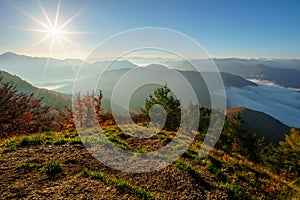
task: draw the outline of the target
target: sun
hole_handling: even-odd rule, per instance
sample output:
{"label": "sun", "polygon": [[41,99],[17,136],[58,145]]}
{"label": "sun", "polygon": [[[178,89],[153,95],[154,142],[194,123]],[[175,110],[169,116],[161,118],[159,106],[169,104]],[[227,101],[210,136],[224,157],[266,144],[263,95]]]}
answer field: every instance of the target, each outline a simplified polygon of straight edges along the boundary
{"label": "sun", "polygon": [[50,27],[49,32],[52,36],[52,37],[56,37],[54,38],[59,37],[63,34],[55,27],[52,28],[51,29]]}
{"label": "sun", "polygon": [[74,15],[70,18],[65,21],[62,22],[60,18],[61,6],[61,0],[58,0],[55,12],[55,17],[51,20],[41,1],[38,1],[40,10],[43,15],[43,18],[37,18],[28,13],[21,9],[19,9],[22,13],[31,18],[33,22],[37,23],[40,27],[41,28],[35,29],[27,29],[28,31],[44,33],[46,34],[38,41],[31,46],[35,46],[47,40],[50,40],[49,52],[51,52],[52,48],[53,48],[54,44],[58,44],[63,50],[65,45],[63,44],[68,43],[74,46],[79,46],[69,39],[68,35],[83,33],[81,32],[67,31],[65,30],[66,26],[72,22],[75,18],[79,16],[84,9],[86,9],[86,7],[81,10]]}

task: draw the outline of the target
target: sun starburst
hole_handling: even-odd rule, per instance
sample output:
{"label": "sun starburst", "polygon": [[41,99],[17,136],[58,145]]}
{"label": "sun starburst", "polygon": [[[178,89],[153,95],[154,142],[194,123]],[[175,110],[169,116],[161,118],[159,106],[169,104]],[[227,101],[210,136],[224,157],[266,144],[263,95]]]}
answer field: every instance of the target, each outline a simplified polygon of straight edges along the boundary
{"label": "sun starburst", "polygon": [[43,18],[41,19],[37,18],[30,14],[19,8],[18,8],[21,12],[27,16],[32,19],[32,21],[39,25],[41,27],[38,29],[27,29],[25,30],[35,32],[45,33],[45,34],[42,38],[32,45],[33,46],[39,45],[41,43],[47,40],[50,40],[49,53],[51,52],[54,45],[54,44],[58,44],[63,50],[64,48],[64,44],[67,43],[76,46],[78,45],[75,43],[70,39],[69,39],[68,35],[75,34],[79,34],[84,32],[66,31],[65,28],[87,8],[85,7],[68,19],[61,23],[60,24],[61,0],[58,0],[57,2],[54,19],[51,20],[41,1],[39,0],[39,8],[42,14],[43,14]]}

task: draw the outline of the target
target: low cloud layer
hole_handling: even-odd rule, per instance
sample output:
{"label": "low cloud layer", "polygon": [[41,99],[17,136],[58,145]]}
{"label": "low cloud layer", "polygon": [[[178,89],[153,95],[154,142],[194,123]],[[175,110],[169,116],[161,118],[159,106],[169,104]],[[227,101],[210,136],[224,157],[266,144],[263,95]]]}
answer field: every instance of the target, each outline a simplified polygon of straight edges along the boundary
{"label": "low cloud layer", "polygon": [[228,104],[229,108],[240,107],[247,107],[247,108],[263,112],[272,116],[288,126],[300,127],[300,92],[295,91],[290,89],[271,86],[265,85],[260,85],[256,86],[247,86],[242,88],[230,87],[226,89],[227,95]]}

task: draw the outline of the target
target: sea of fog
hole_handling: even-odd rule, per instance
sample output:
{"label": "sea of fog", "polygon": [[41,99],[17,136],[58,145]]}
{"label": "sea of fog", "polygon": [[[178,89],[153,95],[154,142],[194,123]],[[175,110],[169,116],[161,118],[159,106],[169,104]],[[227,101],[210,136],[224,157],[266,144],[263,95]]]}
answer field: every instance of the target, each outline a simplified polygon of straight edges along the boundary
{"label": "sea of fog", "polygon": [[263,112],[277,119],[286,125],[300,128],[300,92],[295,90],[296,89],[285,88],[272,84],[264,82],[254,81],[259,85],[255,86],[247,86],[242,88],[230,87],[226,89],[228,104],[228,108],[241,107],[247,107],[247,108]]}
{"label": "sea of fog", "polygon": [[[292,126],[300,128],[300,93],[299,89],[291,88],[285,88],[281,86],[275,84],[271,82],[258,80],[254,79],[249,79],[250,81],[255,82],[258,86],[248,86],[240,88],[234,87],[230,87],[226,88],[227,100],[228,104],[228,108],[241,107],[246,107],[250,109],[260,111],[265,113],[277,119],[288,126]],[[49,82],[38,85],[40,87],[65,93],[72,93],[72,82],[68,80],[57,82]]]}

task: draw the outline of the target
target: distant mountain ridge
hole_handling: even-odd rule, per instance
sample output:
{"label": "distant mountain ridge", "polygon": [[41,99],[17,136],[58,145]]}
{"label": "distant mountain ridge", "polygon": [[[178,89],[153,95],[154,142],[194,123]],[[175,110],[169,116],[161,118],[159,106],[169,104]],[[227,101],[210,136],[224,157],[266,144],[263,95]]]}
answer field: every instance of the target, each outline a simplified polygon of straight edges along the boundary
{"label": "distant mountain ridge", "polygon": [[[66,92],[64,87],[74,80],[81,65],[90,65],[91,70],[102,70],[108,66],[108,70],[123,69],[131,69],[138,66],[127,60],[115,61],[108,60],[106,61],[99,61],[92,63],[86,63],[79,59],[66,59],[62,60],[50,58],[46,58],[32,57],[8,52],[0,55],[0,69],[19,76],[25,80],[39,87],[44,87],[47,82],[59,81],[60,85],[53,85],[52,88],[62,88],[60,92]],[[210,60],[194,60],[175,62],[173,61],[166,65],[174,69],[185,71],[188,71],[192,69],[191,63],[192,64],[199,67],[202,71],[210,71],[209,67],[212,60],[220,70],[219,71],[241,76],[247,79],[256,79],[269,81],[285,87],[300,88],[300,63],[300,59],[245,59],[233,58],[217,59],[215,58]],[[157,68],[160,64],[151,64],[152,68],[156,65]]]}
{"label": "distant mountain ridge", "polygon": [[42,57],[32,57],[8,52],[0,55],[0,70],[3,70],[12,74],[15,74],[23,79],[28,82],[38,87],[57,88],[62,88],[59,90],[55,90],[57,91],[70,94],[73,82],[79,69],[83,64],[88,65],[90,69],[96,72],[103,70],[107,67],[109,67],[108,70],[115,69],[129,69],[137,66],[125,60],[123,61],[98,61],[94,63],[86,63],[79,59],[66,59],[62,60],[58,59]]}
{"label": "distant mountain ridge", "polygon": [[253,79],[266,80],[277,84],[284,87],[299,88],[300,88],[300,71],[295,69],[286,68],[286,69],[273,68],[262,64],[252,66],[236,68],[238,67],[220,67],[221,71],[233,74],[239,75],[245,78],[249,79]]}
{"label": "distant mountain ridge", "polygon": [[[232,74],[241,76],[247,79],[255,79],[264,80],[275,83],[283,87],[300,88],[300,60],[291,60],[292,65],[289,65],[289,60],[264,60],[262,59],[258,60],[232,59],[214,59],[210,60],[198,60],[182,61],[174,64],[175,69],[189,70],[195,67],[201,71],[208,71],[212,61],[214,62],[220,71]],[[282,66],[279,64],[282,63]]]}
{"label": "distant mountain ridge", "polygon": [[68,59],[62,60],[50,58],[39,58],[26,56],[22,55],[18,55],[13,53],[7,53],[0,55],[0,70],[3,70],[9,73],[14,74],[20,77],[24,80],[35,86],[40,87],[45,87],[44,83],[47,82],[59,81],[61,85],[65,85],[70,83],[70,80],[73,80],[82,62],[81,60],[73,59]]}

